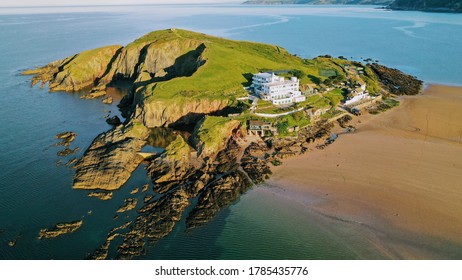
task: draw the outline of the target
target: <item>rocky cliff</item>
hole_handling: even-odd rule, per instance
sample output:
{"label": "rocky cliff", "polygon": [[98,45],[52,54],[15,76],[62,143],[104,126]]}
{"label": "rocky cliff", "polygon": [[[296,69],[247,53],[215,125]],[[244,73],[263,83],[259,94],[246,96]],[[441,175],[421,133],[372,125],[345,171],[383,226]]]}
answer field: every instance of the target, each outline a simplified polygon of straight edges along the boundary
{"label": "rocky cliff", "polygon": [[122,46],[109,46],[93,50],[85,51],[62,60],[53,62],[43,67],[41,67],[31,70],[24,71],[23,74],[28,75],[33,75],[32,84],[34,85],[42,81],[42,85],[48,82],[50,91],[79,91],[85,89],[89,89],[93,88],[97,80],[107,72],[110,67],[110,65],[115,56],[117,56]]}
{"label": "rocky cliff", "polygon": [[201,99],[193,98],[187,98],[177,97],[173,103],[167,100],[154,100],[152,101],[144,99],[137,102],[134,116],[142,120],[147,127],[154,127],[167,126],[171,124],[180,125],[189,125],[194,124],[201,119],[205,114],[218,113],[228,107],[231,102],[229,100],[219,99],[211,99],[205,98]]}
{"label": "rocky cliff", "polygon": [[96,137],[83,156],[75,166],[76,170],[73,187],[76,189],[94,189],[113,190],[118,189],[130,178],[131,174],[138,166],[144,158],[138,154],[146,142],[149,132],[142,124],[136,121],[133,121],[126,125],[121,125],[112,130],[103,133]]}

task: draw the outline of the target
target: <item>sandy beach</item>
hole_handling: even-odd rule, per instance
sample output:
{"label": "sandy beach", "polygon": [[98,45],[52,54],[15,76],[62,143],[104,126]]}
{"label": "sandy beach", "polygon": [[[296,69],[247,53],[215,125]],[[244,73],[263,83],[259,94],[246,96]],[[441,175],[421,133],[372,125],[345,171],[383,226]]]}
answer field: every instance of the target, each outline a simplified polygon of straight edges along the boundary
{"label": "sandy beach", "polygon": [[389,258],[406,259],[447,259],[461,257],[462,237],[462,88],[444,86],[430,85],[421,96],[402,97],[400,106],[389,111],[378,115],[367,115],[354,119],[351,124],[355,125],[358,130],[354,133],[341,135],[337,141],[323,150],[314,150],[306,155],[285,160],[282,166],[272,168],[274,173],[267,185],[284,189],[285,197],[299,200],[301,206],[331,218],[355,225],[361,231]]}

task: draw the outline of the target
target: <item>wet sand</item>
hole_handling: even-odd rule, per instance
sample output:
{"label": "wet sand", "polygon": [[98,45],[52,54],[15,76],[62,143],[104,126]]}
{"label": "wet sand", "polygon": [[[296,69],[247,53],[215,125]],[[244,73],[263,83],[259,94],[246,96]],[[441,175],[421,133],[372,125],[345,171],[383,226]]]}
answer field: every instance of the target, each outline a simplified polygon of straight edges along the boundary
{"label": "wet sand", "polygon": [[286,160],[282,166],[272,168],[274,173],[267,185],[284,189],[286,199],[298,200],[301,206],[331,219],[340,220],[357,226],[358,234],[364,234],[387,258],[410,259],[435,259],[462,258],[462,88],[432,85],[420,96],[402,98],[400,106],[377,116],[367,115],[356,118],[351,123],[358,128],[355,133],[340,136],[336,142],[323,150],[314,150],[306,155]]}

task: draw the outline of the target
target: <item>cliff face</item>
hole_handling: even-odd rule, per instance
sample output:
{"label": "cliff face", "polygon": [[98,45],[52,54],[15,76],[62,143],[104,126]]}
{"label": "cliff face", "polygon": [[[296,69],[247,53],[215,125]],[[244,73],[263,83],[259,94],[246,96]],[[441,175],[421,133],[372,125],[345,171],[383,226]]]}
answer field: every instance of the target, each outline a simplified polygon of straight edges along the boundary
{"label": "cliff face", "polygon": [[86,51],[59,61],[53,62],[46,66],[23,72],[26,75],[35,75],[32,80],[32,84],[34,85],[40,82],[49,84],[50,91],[77,91],[88,88],[92,88],[98,78],[104,75],[106,71],[110,68],[110,64],[112,60],[117,54],[122,47],[120,46],[109,46],[87,51]]}
{"label": "cliff face", "polygon": [[127,79],[139,82],[147,81],[155,77],[154,81],[160,81],[183,76],[190,76],[196,71],[200,63],[197,59],[200,55],[201,51],[205,48],[200,42],[192,40],[187,40],[175,39],[167,42],[157,43],[159,42],[151,43],[131,44],[122,49],[121,53],[116,59],[109,75],[103,79],[106,82],[110,82],[115,79]]}
{"label": "cliff face", "polygon": [[462,12],[462,0],[396,0],[391,4],[390,3],[389,8],[397,10],[416,10],[420,11],[441,12],[458,12],[458,13]]}
{"label": "cliff face", "polygon": [[174,101],[166,100],[157,100],[151,101],[141,100],[136,106],[135,116],[143,120],[144,124],[148,127],[154,127],[165,126],[170,124],[187,125],[197,122],[204,114],[208,114],[220,111],[227,107],[230,101],[226,100],[194,99],[186,99],[178,98]]}

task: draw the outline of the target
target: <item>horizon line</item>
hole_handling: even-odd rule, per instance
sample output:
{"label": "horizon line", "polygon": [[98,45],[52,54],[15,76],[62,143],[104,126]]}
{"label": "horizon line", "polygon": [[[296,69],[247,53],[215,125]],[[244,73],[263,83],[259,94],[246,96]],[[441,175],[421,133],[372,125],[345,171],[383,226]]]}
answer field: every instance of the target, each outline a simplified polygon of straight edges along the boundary
{"label": "horizon line", "polygon": [[195,5],[218,5],[239,4],[243,4],[243,2],[228,2],[212,3],[208,2],[186,3],[145,3],[123,4],[87,4],[79,5],[81,4],[61,5],[53,5],[31,6],[27,5],[21,6],[2,6],[0,3],[0,8],[49,8],[72,7],[97,7],[120,6],[171,6],[190,5],[188,6]]}

